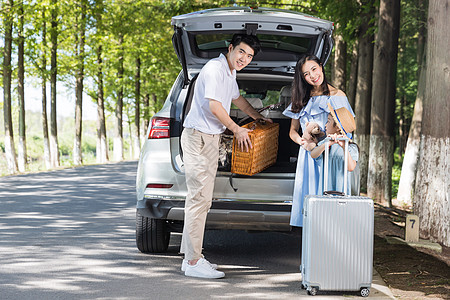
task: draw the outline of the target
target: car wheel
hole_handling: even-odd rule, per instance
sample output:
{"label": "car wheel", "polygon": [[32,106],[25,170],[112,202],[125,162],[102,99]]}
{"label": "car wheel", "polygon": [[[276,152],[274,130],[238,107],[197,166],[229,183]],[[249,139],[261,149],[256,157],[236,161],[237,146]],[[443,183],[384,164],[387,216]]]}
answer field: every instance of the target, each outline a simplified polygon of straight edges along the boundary
{"label": "car wheel", "polygon": [[141,252],[146,253],[162,253],[167,251],[169,243],[170,237],[170,232],[167,228],[166,220],[149,218],[141,215],[137,211],[136,216],[136,241],[137,247]]}

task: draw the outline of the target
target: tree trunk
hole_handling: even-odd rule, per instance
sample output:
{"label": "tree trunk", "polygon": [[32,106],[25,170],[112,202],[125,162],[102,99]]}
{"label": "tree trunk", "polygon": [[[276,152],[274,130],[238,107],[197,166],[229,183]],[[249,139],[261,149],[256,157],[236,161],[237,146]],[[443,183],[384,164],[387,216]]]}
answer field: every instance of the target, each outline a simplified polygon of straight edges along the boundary
{"label": "tree trunk", "polygon": [[58,21],[57,19],[58,15],[56,6],[57,4],[57,0],[51,0],[52,7],[51,14],[51,30],[50,34],[51,46],[51,65],[50,74],[51,96],[51,105],[50,128],[51,133],[50,144],[51,164],[53,168],[59,167],[60,162],[58,141],[57,134],[57,115],[56,106],[57,92],[56,88],[57,82],[57,67],[58,27]]}
{"label": "tree trunk", "polygon": [[358,69],[358,41],[355,41],[355,42],[353,46],[351,58],[351,65],[350,70],[349,79],[347,82],[347,87],[346,91],[347,97],[352,108],[355,109],[355,100],[357,87]]}
{"label": "tree trunk", "polygon": [[401,160],[404,152],[405,142],[407,138],[405,135],[405,119],[406,117],[404,112],[407,100],[405,94],[403,94],[400,100],[399,125],[398,123],[398,159]]}
{"label": "tree trunk", "polygon": [[378,31],[375,44],[372,95],[371,122],[368,176],[367,188],[369,197],[380,202],[384,205],[391,206],[392,176],[394,133],[394,118],[395,104],[396,72],[398,45],[400,9],[400,0],[380,0],[380,6],[378,24]]}
{"label": "tree trunk", "polygon": [[117,103],[115,111],[116,122],[114,142],[114,157],[115,161],[119,161],[123,160],[124,156],[123,149],[123,119],[122,121],[123,115],[123,85],[124,63],[123,38],[123,34],[120,34],[119,39],[120,54],[119,55],[119,68],[118,73],[119,85],[119,89]]}
{"label": "tree trunk", "polygon": [[420,139],[422,127],[422,122],[423,102],[425,91],[426,77],[426,64],[423,62],[418,85],[418,89],[414,107],[414,111],[409,132],[405,153],[402,166],[398,192],[397,195],[397,200],[408,206],[412,205],[412,201],[414,193],[414,188],[417,164],[418,157],[419,153]]}
{"label": "tree trunk", "polygon": [[346,75],[347,53],[347,43],[343,39],[342,35],[336,35],[335,38],[335,44],[336,42],[335,49],[334,62],[333,83],[335,87],[341,90],[345,91]]}
{"label": "tree trunk", "polygon": [[18,157],[18,167],[20,172],[25,172],[28,162],[27,158],[26,135],[25,107],[24,79],[25,70],[24,69],[24,38],[23,34],[24,26],[24,14],[23,1],[20,1],[19,6],[19,17],[18,40],[18,79],[19,113],[19,134]]}
{"label": "tree trunk", "polygon": [[97,105],[97,145],[96,149],[97,161],[99,163],[105,163],[109,160],[108,149],[108,145],[106,131],[105,111],[104,104],[103,74],[102,46],[100,44],[97,49],[97,55],[98,71],[97,76],[98,80]]}
{"label": "tree trunk", "polygon": [[[104,94],[103,71],[103,58],[102,60],[103,51],[101,41],[98,41],[99,44],[97,48],[97,66],[98,64],[97,80],[97,138],[96,155],[97,163],[105,163],[109,160],[108,151],[109,149],[107,140],[106,129],[105,113],[104,102]],[[97,30],[101,35],[103,28],[102,17],[103,9],[103,2],[104,1],[100,0],[97,2],[98,8],[96,15],[97,26]]]}
{"label": "tree trunk", "polygon": [[150,97],[149,93],[145,93],[143,101],[144,107],[144,134],[147,134],[149,124],[150,114],[150,108],[149,103]]}
{"label": "tree trunk", "polygon": [[400,102],[398,118],[398,141],[397,139],[398,147],[398,159],[401,160],[405,149],[407,137],[406,133],[405,124],[407,117],[405,114],[405,108],[407,105],[406,91],[406,87],[408,84],[406,76],[411,71],[407,67],[407,55],[404,50],[407,47],[406,42],[406,37],[402,34],[400,37],[400,44],[399,49],[400,49],[398,58],[399,64],[398,72],[399,77],[398,86],[399,95],[398,95]]}
{"label": "tree trunk", "polygon": [[418,3],[418,13],[419,11],[418,18],[419,26],[418,30],[417,51],[418,73],[418,78],[420,75],[420,70],[421,70],[423,66],[422,65],[424,57],[426,40],[426,26],[425,26],[427,21],[426,18],[427,14],[426,5],[427,0],[419,0]]}
{"label": "tree trunk", "polygon": [[419,151],[422,122],[423,102],[425,90],[426,78],[425,79],[426,71],[425,43],[426,37],[426,19],[425,0],[419,0],[419,25],[417,47],[418,54],[417,58],[418,70],[420,71],[419,76],[417,94],[415,102],[413,115],[409,131],[407,143],[403,160],[399,185],[397,196],[397,200],[401,201],[404,205],[411,206],[414,193],[414,189]]}
{"label": "tree trunk", "polygon": [[[133,156],[133,146],[132,148],[133,141],[132,124],[132,122],[129,117],[127,122],[128,126],[130,142],[129,153],[129,157],[132,158]],[[127,113],[128,116],[130,116],[129,111]]]}
{"label": "tree trunk", "polygon": [[450,33],[448,29],[448,17],[450,13],[450,0],[433,0],[429,2],[428,19],[428,34],[426,60],[427,60],[425,92],[423,104],[423,116],[418,168],[417,170],[415,191],[421,191],[414,194],[414,213],[418,215],[420,220],[420,231],[421,237],[442,243],[446,246],[450,246],[450,169],[449,165],[450,159],[450,111],[448,107],[450,100],[450,69],[448,63],[450,59],[450,53],[447,49],[450,44]]}
{"label": "tree trunk", "polygon": [[44,158],[46,169],[50,169],[51,167],[50,151],[49,144],[48,126],[47,111],[47,96],[46,92],[47,88],[46,84],[47,80],[46,67],[47,69],[46,52],[46,34],[47,36],[46,27],[46,11],[43,7],[42,14],[42,43],[43,47],[42,58],[41,74],[42,84],[42,124],[44,144]]}
{"label": "tree trunk", "polygon": [[85,36],[86,8],[86,4],[84,0],[81,0],[81,17],[80,22],[75,24],[76,28],[76,59],[77,63],[76,80],[75,93],[76,97],[75,116],[75,136],[73,152],[73,161],[75,165],[82,165],[82,114],[83,90],[84,68],[84,58]]}
{"label": "tree trunk", "polygon": [[[355,100],[356,128],[355,137],[355,142],[359,145],[360,151],[359,156],[360,178],[361,191],[367,191],[367,185],[369,158],[370,129],[372,94],[372,80],[373,62],[374,48],[373,44],[374,36],[369,31],[369,24],[363,23],[359,29],[358,61],[357,82]],[[370,11],[364,15],[363,19],[371,19],[375,14],[375,8],[372,6]]]}
{"label": "tree trunk", "polygon": [[42,122],[44,149],[44,158],[46,169],[50,169],[52,165],[51,164],[50,152],[49,143],[48,127],[47,108],[46,81],[46,77],[43,77],[42,80]]}
{"label": "tree trunk", "polygon": [[153,103],[151,114],[149,118],[150,120],[152,116],[156,113],[157,107],[157,103],[158,101],[157,96],[154,92],[152,95]]}
{"label": "tree trunk", "polygon": [[11,64],[12,48],[12,33],[13,23],[12,16],[13,0],[9,0],[7,4],[4,5],[4,26],[5,34],[3,60],[3,96],[4,102],[3,106],[5,135],[5,148],[8,171],[11,175],[17,172],[17,165],[12,122],[11,92],[12,70]]}
{"label": "tree trunk", "polygon": [[152,94],[153,102],[153,114],[155,113],[157,105],[157,97],[155,93]]}
{"label": "tree trunk", "polygon": [[140,150],[140,135],[141,137],[140,130],[140,83],[141,61],[139,57],[136,60],[136,64],[135,85],[135,119],[134,146],[134,158],[137,159],[139,158]]}

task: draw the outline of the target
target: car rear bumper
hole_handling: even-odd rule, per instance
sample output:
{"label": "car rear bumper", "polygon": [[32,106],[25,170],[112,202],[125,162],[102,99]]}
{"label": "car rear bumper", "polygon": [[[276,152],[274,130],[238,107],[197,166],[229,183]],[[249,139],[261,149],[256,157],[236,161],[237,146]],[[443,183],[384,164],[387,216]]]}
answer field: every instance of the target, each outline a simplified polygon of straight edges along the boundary
{"label": "car rear bumper", "polygon": [[[239,229],[250,230],[273,231],[290,231],[291,228],[289,224],[291,207],[291,202],[282,203],[278,202],[258,201],[242,201],[223,199],[213,199],[212,206],[208,214],[206,227],[209,229]],[[151,218],[172,220],[173,221],[184,221],[184,201],[176,199],[144,199],[137,202],[137,209],[141,215]]]}

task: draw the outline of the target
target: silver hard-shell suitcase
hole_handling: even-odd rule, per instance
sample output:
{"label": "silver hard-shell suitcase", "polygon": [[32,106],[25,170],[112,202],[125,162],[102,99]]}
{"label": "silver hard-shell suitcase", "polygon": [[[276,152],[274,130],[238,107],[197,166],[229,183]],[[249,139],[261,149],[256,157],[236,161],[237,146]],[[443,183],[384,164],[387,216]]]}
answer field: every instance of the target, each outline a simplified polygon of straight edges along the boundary
{"label": "silver hard-shell suitcase", "polygon": [[[360,291],[361,296],[368,297],[372,281],[373,255],[374,207],[372,199],[358,196],[349,196],[344,194],[343,196],[318,195],[309,195],[304,198],[303,215],[302,252],[301,261],[302,285],[310,295],[315,295],[319,290],[326,291]],[[325,158],[325,178],[327,178],[328,158],[328,149],[326,145]],[[347,191],[347,171],[344,180],[344,191]],[[348,141],[347,139],[344,153],[348,154]],[[345,170],[347,170],[347,155],[345,155]],[[327,183],[325,181],[324,186],[325,192]]]}

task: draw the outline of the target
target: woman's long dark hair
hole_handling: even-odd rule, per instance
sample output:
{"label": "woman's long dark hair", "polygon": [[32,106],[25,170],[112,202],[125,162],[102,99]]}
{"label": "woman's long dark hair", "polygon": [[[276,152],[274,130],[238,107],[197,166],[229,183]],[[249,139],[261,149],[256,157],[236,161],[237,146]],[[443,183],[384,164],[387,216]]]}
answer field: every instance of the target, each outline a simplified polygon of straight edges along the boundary
{"label": "woman's long dark hair", "polygon": [[306,82],[303,75],[302,68],[306,61],[314,61],[322,67],[323,77],[323,83],[321,84],[321,88],[324,95],[329,95],[330,93],[325,75],[325,71],[323,66],[320,60],[314,55],[303,55],[298,61],[295,68],[295,72],[293,85],[292,90],[292,103],[291,112],[298,113],[305,106],[306,106],[311,96],[312,86]]}

